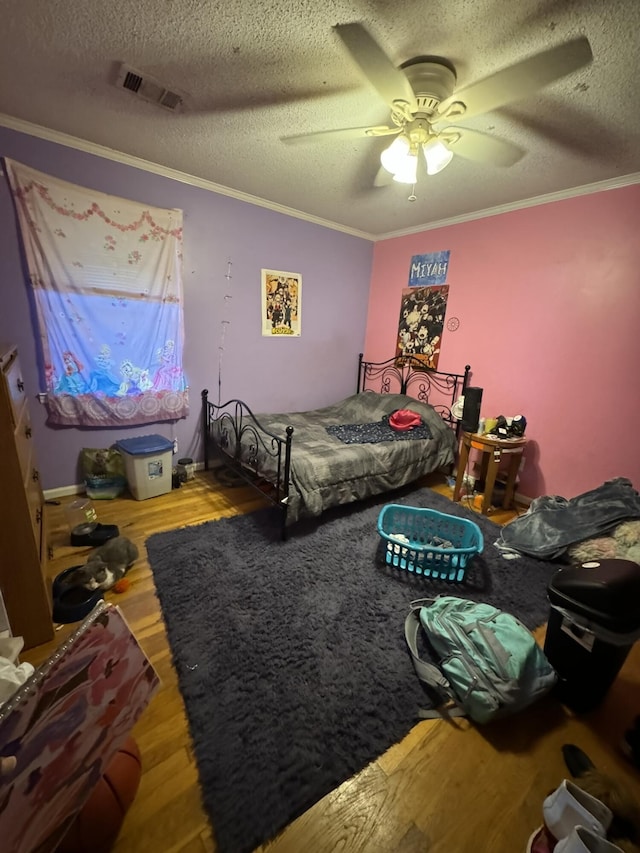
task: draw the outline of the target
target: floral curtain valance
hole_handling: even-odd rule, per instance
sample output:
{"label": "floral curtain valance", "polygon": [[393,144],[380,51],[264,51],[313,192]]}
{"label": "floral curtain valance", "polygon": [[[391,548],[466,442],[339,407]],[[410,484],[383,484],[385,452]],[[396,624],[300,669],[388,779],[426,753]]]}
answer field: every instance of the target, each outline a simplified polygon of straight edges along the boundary
{"label": "floral curtain valance", "polygon": [[47,389],[49,422],[62,425],[104,427],[142,424],[185,417],[188,413],[188,392],[182,366],[183,336],[182,279],[182,211],[160,209],[94,191],[54,178],[11,160],[4,159],[16,206],[34,299],[44,362],[42,370]]}

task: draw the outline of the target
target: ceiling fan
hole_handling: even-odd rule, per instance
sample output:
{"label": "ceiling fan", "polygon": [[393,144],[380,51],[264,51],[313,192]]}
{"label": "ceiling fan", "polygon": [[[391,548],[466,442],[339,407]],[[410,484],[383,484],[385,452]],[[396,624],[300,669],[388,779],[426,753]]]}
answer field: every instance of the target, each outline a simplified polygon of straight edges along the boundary
{"label": "ceiling fan", "polygon": [[411,59],[397,68],[365,28],[357,22],[333,27],[353,59],[391,110],[391,126],[354,127],[281,137],[289,145],[318,140],[394,136],[394,141],[381,154],[382,167],[375,182],[378,186],[386,182],[390,175],[400,183],[416,184],[419,154],[422,150],[428,174],[435,174],[447,166],[455,154],[470,160],[500,166],[511,166],[525,155],[523,149],[505,140],[474,130],[449,124],[474,117],[528,96],[545,86],[589,64],[593,57],[588,39],[581,36],[503,69],[460,90],[456,90],[457,77],[454,65],[445,58],[422,56]]}

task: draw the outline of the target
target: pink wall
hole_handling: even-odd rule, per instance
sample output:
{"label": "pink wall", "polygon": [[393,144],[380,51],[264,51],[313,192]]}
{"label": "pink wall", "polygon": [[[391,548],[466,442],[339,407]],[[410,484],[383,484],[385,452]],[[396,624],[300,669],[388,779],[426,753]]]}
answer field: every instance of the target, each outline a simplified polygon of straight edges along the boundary
{"label": "pink wall", "polygon": [[444,330],[439,368],[459,373],[468,362],[472,368],[471,384],[484,388],[481,416],[525,414],[528,423],[526,461],[518,491],[526,495],[556,494],[572,497],[616,476],[626,476],[640,489],[640,349],[640,185],[636,184],[376,243],[374,252],[365,353],[369,359],[382,360],[394,352],[402,288],[407,286],[411,256],[449,249],[451,253],[447,283],[450,287],[446,318],[457,316],[461,324],[456,332]]}

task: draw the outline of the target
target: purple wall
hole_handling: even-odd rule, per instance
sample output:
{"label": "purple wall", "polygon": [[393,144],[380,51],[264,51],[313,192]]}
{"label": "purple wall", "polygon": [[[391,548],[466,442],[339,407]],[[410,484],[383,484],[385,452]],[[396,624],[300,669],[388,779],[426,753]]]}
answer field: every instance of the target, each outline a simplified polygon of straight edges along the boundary
{"label": "purple wall", "polygon": [[[183,363],[190,387],[191,414],[184,420],[125,430],[52,429],[46,425],[46,411],[34,400],[31,408],[37,453],[45,490],[81,483],[78,460],[81,447],[108,447],[118,438],[151,433],[178,438],[180,455],[201,459],[199,433],[200,391],[207,386],[212,400],[217,400],[219,353],[223,318],[228,320],[222,364],[221,399],[244,398],[255,411],[281,411],[302,410],[328,404],[355,391],[358,353],[363,350],[373,249],[371,242],[279,213],[102,158],[0,127],[0,154],[71,182],[159,207],[179,208],[184,211],[184,316],[186,341]],[[17,343],[28,389],[39,391],[34,338],[16,220],[7,180],[0,179],[0,341]],[[302,337],[295,339],[273,339],[261,337],[260,271],[263,267],[302,273]],[[225,278],[231,260],[231,280]]]}
{"label": "purple wall", "polygon": [[385,357],[396,344],[402,288],[407,286],[411,256],[450,249],[447,316],[460,318],[457,331],[444,330],[439,365],[442,370],[461,371],[467,362],[472,368],[471,384],[484,388],[481,416],[524,414],[528,418],[526,460],[519,491],[532,498],[547,493],[572,497],[617,476],[626,476],[640,489],[640,453],[634,434],[640,421],[639,367],[640,363],[640,244],[636,235],[640,218],[640,185],[631,185],[384,241],[375,245],[365,352],[370,359]]}

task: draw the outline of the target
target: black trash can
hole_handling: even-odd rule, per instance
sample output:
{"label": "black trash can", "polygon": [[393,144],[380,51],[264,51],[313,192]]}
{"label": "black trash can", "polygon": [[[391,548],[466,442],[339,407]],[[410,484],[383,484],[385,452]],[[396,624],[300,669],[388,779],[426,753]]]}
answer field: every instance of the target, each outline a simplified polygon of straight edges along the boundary
{"label": "black trash can", "polygon": [[610,559],[586,562],[577,566],[564,568],[555,573],[548,586],[548,595],[551,606],[544,648],[547,658],[558,674],[558,681],[553,693],[568,707],[579,713],[590,711],[602,701],[616,677],[636,639],[640,638],[640,565],[629,560]]}

